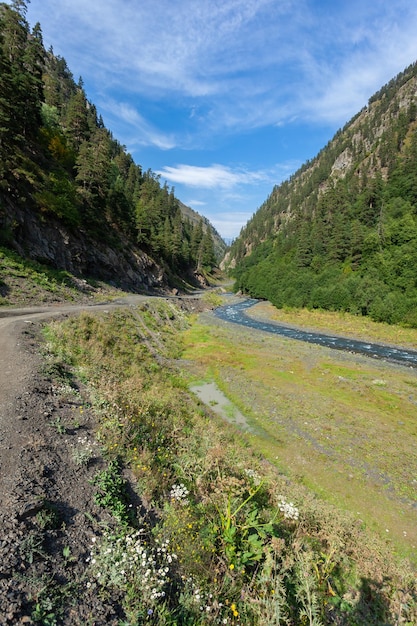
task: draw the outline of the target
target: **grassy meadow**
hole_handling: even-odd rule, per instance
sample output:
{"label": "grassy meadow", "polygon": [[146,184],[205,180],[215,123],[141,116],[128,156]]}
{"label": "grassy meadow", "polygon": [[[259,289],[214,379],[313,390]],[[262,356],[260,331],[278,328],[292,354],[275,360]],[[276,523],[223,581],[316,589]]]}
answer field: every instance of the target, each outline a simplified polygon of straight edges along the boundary
{"label": "grassy meadow", "polygon": [[[87,387],[97,419],[96,441],[107,464],[95,477],[96,502],[113,514],[114,523],[108,528],[98,522],[81,588],[86,584],[123,607],[123,626],[134,626],[145,623],[175,626],[217,624],[266,626],[338,624],[347,626],[413,624],[417,618],[417,593],[414,568],[392,551],[394,547],[412,556],[413,531],[406,458],[413,450],[409,440],[392,453],[388,445],[394,428],[404,428],[404,441],[413,439],[407,396],[414,394],[411,373],[338,356],[315,348],[231,327],[208,313],[192,318],[169,302],[155,299],[138,308],[99,315],[87,314],[49,325],[45,332],[49,358],[68,367]],[[196,380],[214,380],[250,421],[254,432],[244,434],[220,418],[188,391]],[[390,418],[394,404],[399,407],[400,426]],[[126,475],[141,505],[134,504],[126,482]],[[384,439],[374,440],[385,419]],[[390,476],[389,489],[379,483],[384,475]],[[379,514],[390,532],[383,536]],[[359,441],[362,446],[361,454],[354,450]],[[402,514],[397,504],[404,501]]]}
{"label": "grassy meadow", "polygon": [[[417,498],[417,373],[413,370],[269,334],[250,331],[221,323],[211,316],[205,316],[188,331],[185,357],[191,360],[199,377],[212,378],[248,419],[257,433],[250,437],[251,445],[293,480],[309,487],[326,500],[353,513],[410,559],[417,561],[417,531],[415,503]],[[353,316],[320,312],[296,311],[281,311],[261,302],[248,312],[252,316],[344,335],[359,337],[366,340],[414,347],[417,343],[417,331],[369,322]]]}

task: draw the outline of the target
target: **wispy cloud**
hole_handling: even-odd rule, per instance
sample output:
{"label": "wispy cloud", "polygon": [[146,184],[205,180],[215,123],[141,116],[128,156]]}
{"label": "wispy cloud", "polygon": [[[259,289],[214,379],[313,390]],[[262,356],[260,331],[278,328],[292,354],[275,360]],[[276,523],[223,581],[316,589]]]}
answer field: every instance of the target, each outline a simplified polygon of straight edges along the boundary
{"label": "wispy cloud", "polygon": [[117,119],[119,124],[123,123],[127,126],[129,135],[127,142],[130,147],[139,145],[154,146],[162,150],[168,150],[173,148],[177,145],[177,141],[172,133],[164,134],[156,128],[150,123],[138,112],[136,108],[127,103],[117,102],[107,99],[102,102],[100,106],[101,110],[107,112],[110,118]]}
{"label": "wispy cloud", "polygon": [[171,182],[182,184],[186,186],[209,189],[219,188],[228,190],[238,185],[251,184],[258,182],[265,182],[269,177],[263,172],[253,172],[241,170],[233,170],[230,168],[222,165],[216,164],[206,167],[193,166],[193,165],[180,164],[176,166],[167,166],[157,172],[163,178]]}
{"label": "wispy cloud", "polygon": [[190,108],[204,98],[207,112],[201,122],[201,133],[208,126],[211,132],[264,126],[280,123],[290,118],[327,120],[331,123],[354,113],[375,90],[417,56],[417,8],[407,0],[375,0],[371,3],[355,0],[348,3],[336,3],[330,7],[311,0],[225,0],[207,3],[200,0],[166,0],[133,2],[129,0],[62,0],[58,3],[51,0],[32,0],[31,11],[40,14],[50,37],[59,42],[62,16],[65,17],[65,44],[77,62],[80,73],[96,76],[104,95],[111,88],[156,98],[167,97],[177,100],[189,99]]}
{"label": "wispy cloud", "polygon": [[215,214],[209,216],[210,221],[215,227],[226,239],[234,239],[251,217],[253,213],[247,212],[232,211],[224,214],[220,217]]}
{"label": "wispy cloud", "polygon": [[296,105],[302,118],[319,123],[344,123],[366,103],[370,96],[384,84],[417,58],[417,6],[407,1],[399,0],[392,3],[382,0],[375,0],[371,3],[355,2],[347,4],[342,12],[328,12],[320,29],[321,44],[309,46],[308,62],[305,67],[304,75],[310,78],[303,89],[297,89]]}
{"label": "wispy cloud", "polygon": [[273,187],[289,176],[308,158],[312,158],[325,144],[337,128],[345,124],[382,85],[417,59],[417,4],[408,0],[351,0],[344,2],[320,0],[141,0],[32,0],[28,6],[28,18],[32,25],[41,22],[46,48],[52,45],[55,53],[64,57],[75,76],[83,75],[87,93],[103,115],[105,124],[140,162],[160,174],[162,178],[175,185],[180,197],[192,196],[191,206],[204,207],[205,213],[225,236],[232,236],[264,201]]}

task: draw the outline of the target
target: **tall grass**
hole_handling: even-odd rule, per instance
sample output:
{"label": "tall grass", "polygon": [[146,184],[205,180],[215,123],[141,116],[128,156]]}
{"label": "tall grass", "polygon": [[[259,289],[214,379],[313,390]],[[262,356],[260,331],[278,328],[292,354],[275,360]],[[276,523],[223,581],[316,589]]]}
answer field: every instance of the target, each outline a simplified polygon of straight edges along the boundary
{"label": "tall grass", "polygon": [[[78,318],[51,324],[46,333],[51,351],[74,368],[88,385],[97,414],[97,437],[110,464],[105,475],[97,476],[98,501],[115,513],[115,525],[92,541],[88,584],[101,593],[111,594],[123,607],[126,625],[159,624],[185,625],[222,624],[271,626],[283,624],[298,625],[413,624],[417,618],[416,591],[413,575],[406,564],[397,565],[384,544],[367,535],[361,524],[295,485],[252,451],[245,437],[217,419],[188,392],[186,374],[180,370],[181,332],[191,323],[183,313],[170,304],[156,300],[131,311],[117,311],[103,316],[83,314]],[[123,468],[129,468],[140,506],[133,499],[129,506],[121,477]]]}

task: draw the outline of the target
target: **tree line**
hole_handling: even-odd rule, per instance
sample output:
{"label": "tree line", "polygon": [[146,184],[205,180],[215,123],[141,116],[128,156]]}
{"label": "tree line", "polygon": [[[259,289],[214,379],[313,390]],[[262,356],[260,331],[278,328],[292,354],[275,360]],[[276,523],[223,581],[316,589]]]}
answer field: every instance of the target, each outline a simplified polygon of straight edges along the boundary
{"label": "tree line", "polygon": [[[161,183],[160,178],[150,170],[144,171],[105,126],[94,104],[88,100],[81,78],[76,82],[64,58],[55,55],[52,48],[47,51],[43,44],[41,27],[38,22],[31,30],[26,18],[27,4],[24,0],[15,0],[9,5],[0,3],[0,211],[6,195],[16,204],[25,205],[38,213],[44,220],[59,219],[69,228],[83,230],[92,237],[118,245],[124,240],[137,245],[156,260],[164,262],[176,273],[204,269],[209,271],[217,264],[212,233],[204,221],[191,221],[183,215],[173,189]],[[0,243],[7,244],[8,234],[4,232]]]}
{"label": "tree line", "polygon": [[273,190],[270,196],[255,214],[232,246],[231,255],[236,261],[236,287],[256,297],[268,299],[277,306],[303,307],[345,311],[370,316],[373,320],[417,326],[417,111],[414,97],[417,81],[417,64],[413,64],[371,99],[368,106],[336,135],[314,160],[303,166],[295,175]]}

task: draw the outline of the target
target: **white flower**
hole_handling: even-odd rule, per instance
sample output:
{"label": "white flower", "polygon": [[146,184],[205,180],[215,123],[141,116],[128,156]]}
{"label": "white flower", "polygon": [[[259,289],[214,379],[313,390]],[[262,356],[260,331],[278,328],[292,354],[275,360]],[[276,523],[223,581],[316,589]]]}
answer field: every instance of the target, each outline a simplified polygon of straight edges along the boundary
{"label": "white flower", "polygon": [[189,495],[189,491],[181,482],[180,484],[174,484],[171,489],[170,494],[170,499],[178,502],[184,505],[189,503],[187,496]]}
{"label": "white flower", "polygon": [[247,476],[252,479],[253,483],[257,486],[260,484],[261,480],[260,476],[258,474],[255,470],[249,468],[244,470]]}
{"label": "white flower", "polygon": [[292,502],[288,503],[285,500],[282,496],[279,496],[279,509],[283,514],[285,519],[291,519],[295,521],[299,519],[299,510]]}

